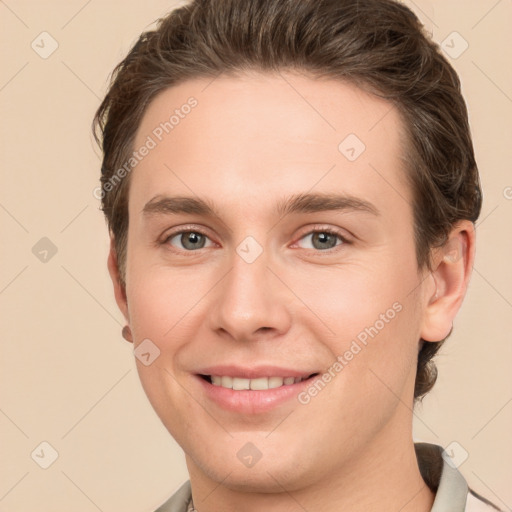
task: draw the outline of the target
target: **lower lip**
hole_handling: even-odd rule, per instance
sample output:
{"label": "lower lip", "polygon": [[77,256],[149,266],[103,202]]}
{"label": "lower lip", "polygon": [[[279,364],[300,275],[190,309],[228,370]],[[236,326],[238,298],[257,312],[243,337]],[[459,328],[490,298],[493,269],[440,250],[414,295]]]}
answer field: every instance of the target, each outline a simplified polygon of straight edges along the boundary
{"label": "lower lip", "polygon": [[207,397],[226,410],[247,414],[254,414],[267,412],[294,398],[314,381],[317,376],[311,377],[298,383],[287,385],[283,385],[279,387],[266,390],[235,390],[212,384],[196,374],[196,376],[205,391]]}

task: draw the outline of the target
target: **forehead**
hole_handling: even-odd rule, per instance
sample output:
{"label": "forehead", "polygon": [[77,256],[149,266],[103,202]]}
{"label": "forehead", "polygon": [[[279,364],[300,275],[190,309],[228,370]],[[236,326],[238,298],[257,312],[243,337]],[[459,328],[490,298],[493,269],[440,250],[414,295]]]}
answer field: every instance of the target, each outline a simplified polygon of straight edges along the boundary
{"label": "forehead", "polygon": [[143,201],[164,193],[183,193],[213,197],[225,202],[234,201],[233,196],[227,197],[222,192],[228,189],[239,197],[251,195],[261,200],[283,192],[302,192],[314,188],[329,192],[333,188],[354,195],[366,195],[375,199],[384,194],[392,200],[409,194],[404,176],[403,150],[404,130],[398,111],[391,103],[368,93],[353,85],[342,81],[313,78],[289,72],[269,74],[252,72],[233,76],[220,76],[214,79],[194,79],[164,90],[148,106],[136,134],[134,151],[149,143],[151,148],[137,166],[131,177],[130,203],[134,200],[139,211]]}

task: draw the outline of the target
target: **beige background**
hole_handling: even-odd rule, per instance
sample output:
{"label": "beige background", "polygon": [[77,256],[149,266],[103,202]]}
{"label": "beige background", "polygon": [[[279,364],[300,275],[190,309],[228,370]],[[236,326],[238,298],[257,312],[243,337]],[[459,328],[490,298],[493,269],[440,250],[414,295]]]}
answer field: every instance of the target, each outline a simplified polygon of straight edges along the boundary
{"label": "beige background", "polygon": [[[151,409],[139,383],[130,345],[121,339],[122,318],[116,307],[106,267],[108,241],[104,221],[92,192],[98,184],[100,160],[90,134],[90,122],[106,87],[107,76],[142,31],[177,3],[170,1],[124,2],[120,0],[26,1],[0,0],[2,70],[0,82],[2,185],[0,191],[0,219],[2,230],[2,258],[0,267],[1,363],[0,432],[1,436],[0,511],[142,512],[151,511],[187,478],[183,455]],[[453,447],[456,457],[469,456],[460,467],[469,484],[507,510],[511,510],[512,342],[512,239],[510,226],[512,218],[512,78],[510,61],[512,8],[511,0],[429,1],[408,2],[430,29],[439,43],[456,30],[470,46],[453,63],[460,74],[469,110],[485,196],[483,213],[477,229],[478,251],[469,294],[456,323],[454,333],[438,359],[440,374],[437,386],[415,415],[415,438]],[[58,248],[44,263],[31,250],[45,236]],[[46,30],[60,45],[46,60],[30,47],[33,40],[40,52],[51,48],[48,36],[37,37]],[[58,453],[58,459],[46,470],[37,465],[51,454],[40,442],[47,441]],[[447,41],[456,51],[463,42],[452,35]]]}

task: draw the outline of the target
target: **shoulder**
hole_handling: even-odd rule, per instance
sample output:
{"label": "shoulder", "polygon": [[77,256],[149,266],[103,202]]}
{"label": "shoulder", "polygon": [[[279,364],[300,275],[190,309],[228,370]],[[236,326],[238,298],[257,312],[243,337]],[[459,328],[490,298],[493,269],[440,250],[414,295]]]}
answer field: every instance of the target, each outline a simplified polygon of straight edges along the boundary
{"label": "shoulder", "polygon": [[427,443],[415,443],[415,449],[420,472],[425,482],[434,493],[435,497],[432,512],[452,511],[463,512],[500,512],[500,509],[488,500],[469,488],[465,479],[452,460],[450,454],[438,445]]}
{"label": "shoulder", "polygon": [[168,500],[155,510],[155,512],[187,512],[188,505],[190,501],[191,497],[191,490],[190,479],[183,484],[181,486]]}

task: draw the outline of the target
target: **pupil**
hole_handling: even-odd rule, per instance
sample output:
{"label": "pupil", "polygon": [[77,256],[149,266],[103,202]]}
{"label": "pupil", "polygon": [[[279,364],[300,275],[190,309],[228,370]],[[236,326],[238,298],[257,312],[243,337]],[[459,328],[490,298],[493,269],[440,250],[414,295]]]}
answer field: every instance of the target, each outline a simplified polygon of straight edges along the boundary
{"label": "pupil", "polygon": [[200,245],[200,241],[205,241],[200,239],[204,237],[202,235],[194,232],[190,232],[187,234],[182,235],[182,240],[183,246],[187,248],[194,249],[198,248],[196,244],[199,244],[199,248],[201,248],[204,243]]}
{"label": "pupil", "polygon": [[[314,234],[313,238],[314,242],[315,240],[319,242],[321,246],[320,249],[326,249],[325,244],[329,245],[328,246],[327,248],[331,248],[335,246],[336,242],[336,241],[334,236],[328,233],[324,232],[322,232]],[[329,241],[334,241],[334,244],[332,243],[329,244]]]}

